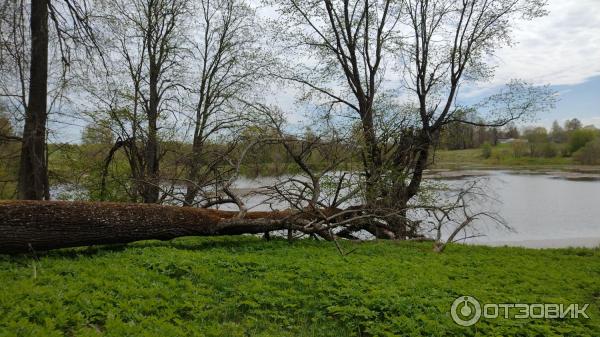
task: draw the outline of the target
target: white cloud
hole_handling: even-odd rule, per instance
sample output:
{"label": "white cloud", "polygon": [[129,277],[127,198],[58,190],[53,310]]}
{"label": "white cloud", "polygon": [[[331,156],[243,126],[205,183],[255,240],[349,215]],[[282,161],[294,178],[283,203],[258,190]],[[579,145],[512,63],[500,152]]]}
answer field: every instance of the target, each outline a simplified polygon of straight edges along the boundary
{"label": "white cloud", "polygon": [[593,125],[597,127],[598,128],[600,128],[600,116],[596,116],[594,117],[586,118],[582,119],[582,124],[585,126],[589,125]]}
{"label": "white cloud", "polygon": [[512,47],[504,48],[498,51],[496,61],[498,65],[495,79],[489,84],[493,86],[505,83],[512,78],[519,78],[537,84],[568,85],[579,84],[594,76],[600,75],[600,0],[550,0],[548,8],[550,12],[548,16],[519,24],[514,31],[514,41],[519,43]]}

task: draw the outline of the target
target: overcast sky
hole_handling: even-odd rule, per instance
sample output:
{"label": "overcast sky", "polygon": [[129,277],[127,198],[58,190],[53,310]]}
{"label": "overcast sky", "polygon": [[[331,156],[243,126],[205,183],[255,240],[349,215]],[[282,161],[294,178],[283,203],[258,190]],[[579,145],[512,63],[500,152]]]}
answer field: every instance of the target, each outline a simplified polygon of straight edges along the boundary
{"label": "overcast sky", "polygon": [[600,0],[551,0],[549,7],[550,12],[548,16],[524,23],[513,33],[518,44],[512,48],[505,48],[498,53],[499,58],[497,61],[500,68],[496,78],[497,83],[501,83],[513,77],[524,77],[539,84],[550,83],[557,85],[575,85],[580,84],[600,74]]}
{"label": "overcast sky", "polygon": [[[567,119],[580,118],[585,125],[594,124],[600,128],[600,0],[549,0],[549,15],[530,22],[522,22],[514,32],[515,45],[499,50],[493,61],[497,66],[496,75],[492,82],[480,84],[474,91],[467,93],[474,100],[488,95],[510,80],[516,78],[537,84],[549,84],[561,95],[556,110],[539,115],[535,124],[549,127],[554,119],[562,122]],[[80,128],[61,124],[57,136],[69,142],[78,141]],[[281,92],[273,101],[285,106],[293,105],[294,99],[291,92]],[[301,119],[301,116],[290,116],[292,121]]]}
{"label": "overcast sky", "polygon": [[[600,0],[549,0],[549,15],[529,21],[519,22],[513,32],[514,44],[498,51],[492,61],[497,66],[494,79],[486,83],[478,83],[476,87],[462,91],[463,99],[474,102],[493,93],[512,79],[520,79],[537,85],[551,85],[558,93],[560,98],[554,111],[539,114],[537,119],[532,125],[550,126],[555,119],[563,123],[566,119],[579,118],[585,125],[594,124],[600,128]],[[282,94],[275,100],[287,108],[294,105],[293,97]],[[303,119],[293,112],[287,116],[292,122]]]}
{"label": "overcast sky", "polygon": [[538,84],[552,84],[559,93],[561,97],[556,110],[550,113],[539,116],[539,124],[548,126],[554,119],[563,120],[576,117],[588,124],[594,124],[600,128],[600,0],[550,0],[548,8],[550,12],[548,16],[521,24],[514,34],[516,45],[499,51],[494,61],[498,67],[494,80],[481,88],[485,92],[491,90],[513,78],[518,78]]}

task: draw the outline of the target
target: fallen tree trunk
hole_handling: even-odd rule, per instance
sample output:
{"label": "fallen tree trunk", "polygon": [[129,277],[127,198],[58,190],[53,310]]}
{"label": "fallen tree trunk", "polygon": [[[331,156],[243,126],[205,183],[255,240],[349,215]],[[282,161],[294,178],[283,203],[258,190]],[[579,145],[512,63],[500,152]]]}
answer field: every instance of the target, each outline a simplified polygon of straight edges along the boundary
{"label": "fallen tree trunk", "polygon": [[290,212],[248,212],[242,219],[237,217],[239,212],[230,212],[207,209],[141,204],[51,201],[0,201],[0,253],[13,253],[102,244],[113,244],[155,239],[166,240],[184,236],[211,236],[265,233],[271,231],[293,228],[299,217]]}

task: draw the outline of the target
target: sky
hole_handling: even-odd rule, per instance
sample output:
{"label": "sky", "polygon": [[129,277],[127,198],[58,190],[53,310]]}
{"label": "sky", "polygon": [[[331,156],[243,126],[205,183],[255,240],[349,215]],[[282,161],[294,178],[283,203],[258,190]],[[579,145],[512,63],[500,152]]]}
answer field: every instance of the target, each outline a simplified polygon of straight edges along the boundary
{"label": "sky", "polygon": [[[516,24],[517,29],[512,32],[513,44],[498,50],[490,62],[496,66],[495,76],[490,82],[479,83],[473,88],[463,91],[463,97],[459,97],[459,101],[476,102],[494,93],[513,79],[518,79],[537,85],[549,85],[558,95],[556,107],[550,111],[539,113],[534,121],[522,124],[522,126],[543,126],[549,128],[555,119],[562,124],[568,119],[577,118],[585,125],[593,124],[600,129],[600,0],[548,0],[548,15],[531,21],[523,21]],[[294,104],[293,97],[279,97],[278,101],[290,107]],[[292,123],[302,121],[302,117],[294,113],[287,115]]]}
{"label": "sky", "polygon": [[[593,124],[600,129],[600,0],[549,0],[548,16],[520,23],[517,30],[513,31],[514,45],[499,50],[491,61],[496,67],[496,76],[489,82],[480,84],[468,94],[470,100],[474,101],[492,94],[511,79],[520,79],[537,85],[550,85],[558,94],[559,98],[555,110],[538,114],[537,119],[529,124],[550,127],[553,121],[557,120],[562,124],[566,119],[578,118],[586,125]],[[58,137],[69,142],[79,142],[81,127],[63,124],[59,126]],[[278,96],[273,98],[273,102],[285,107],[295,105],[292,91],[279,91]],[[300,121],[303,116],[287,115],[292,123]]]}
{"label": "sky", "polygon": [[489,83],[483,84],[478,92],[482,97],[515,77],[539,85],[551,85],[560,97],[555,110],[538,115],[538,119],[534,124],[549,127],[554,119],[562,122],[567,119],[578,118],[586,125],[593,124],[600,128],[600,0],[550,0],[548,8],[549,12],[547,16],[520,24],[519,29],[513,32],[515,45],[498,51],[493,61],[497,67],[495,78]]}

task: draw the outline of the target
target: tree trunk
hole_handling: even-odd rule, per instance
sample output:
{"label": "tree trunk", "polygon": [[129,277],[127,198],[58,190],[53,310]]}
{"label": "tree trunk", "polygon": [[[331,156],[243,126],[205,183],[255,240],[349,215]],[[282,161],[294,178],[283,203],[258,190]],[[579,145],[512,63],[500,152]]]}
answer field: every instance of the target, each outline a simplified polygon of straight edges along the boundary
{"label": "tree trunk", "polygon": [[149,100],[148,107],[146,112],[148,120],[148,132],[147,141],[145,149],[145,160],[146,168],[144,186],[144,192],[143,199],[144,203],[158,203],[160,192],[160,185],[158,149],[159,145],[158,134],[158,124],[160,99],[159,88],[159,79],[161,72],[160,66],[157,62],[157,56],[152,40],[153,36],[151,34],[148,41],[149,73]]}
{"label": "tree trunk", "polygon": [[139,204],[46,201],[0,201],[0,253],[16,253],[70,247],[105,244],[127,243],[142,240],[167,240],[184,236],[209,236],[251,234],[260,234],[271,231],[292,228],[294,219],[290,212],[250,212],[242,219],[237,217],[238,213],[196,208]]}
{"label": "tree trunk", "polygon": [[48,63],[48,0],[37,0],[31,2],[31,52],[30,75],[29,95],[24,127],[19,170],[18,195],[19,199],[34,200],[49,199],[48,173],[46,155],[47,91]]}
{"label": "tree trunk", "polygon": [[158,154],[157,118],[156,113],[148,114],[149,126],[148,137],[145,152],[145,157],[146,171],[144,175],[144,184],[143,199],[144,203],[157,203],[159,199],[160,189],[159,163]]}
{"label": "tree trunk", "polygon": [[379,196],[379,186],[383,165],[381,154],[378,144],[373,121],[373,116],[369,109],[364,113],[362,114],[361,119],[363,130],[363,134],[367,151],[366,158],[367,162],[365,166],[367,179],[366,183],[367,189],[367,200],[376,200]]}
{"label": "tree trunk", "polygon": [[[188,177],[188,182],[184,202],[185,206],[192,206],[197,196],[199,191],[198,185],[198,175],[200,167],[200,162],[203,146],[201,136],[195,136],[193,141],[192,154],[190,160],[188,164],[189,168]],[[198,134],[199,130],[196,130],[195,134]]]}

